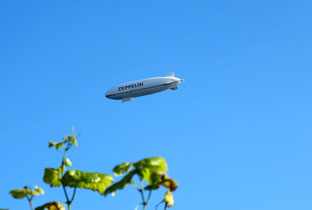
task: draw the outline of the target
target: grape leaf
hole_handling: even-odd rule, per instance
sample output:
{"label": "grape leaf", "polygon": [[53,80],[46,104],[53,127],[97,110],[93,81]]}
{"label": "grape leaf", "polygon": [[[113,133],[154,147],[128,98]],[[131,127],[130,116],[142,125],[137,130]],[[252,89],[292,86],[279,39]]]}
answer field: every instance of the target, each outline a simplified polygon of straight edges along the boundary
{"label": "grape leaf", "polygon": [[148,168],[152,170],[159,171],[166,171],[168,170],[166,162],[163,158],[159,157],[153,157],[151,158],[147,158],[137,162],[133,164],[136,168]]}
{"label": "grape leaf", "polygon": [[54,142],[49,141],[49,146],[47,147],[51,148],[49,147],[54,147],[58,144],[55,142]]}
{"label": "grape leaf", "polygon": [[52,202],[50,202],[36,208],[34,209],[37,210],[66,210],[65,206],[62,203],[54,201]]}
{"label": "grape leaf", "polygon": [[17,199],[21,199],[28,196],[29,195],[35,194],[38,192],[32,193],[31,191],[33,190],[27,189],[13,189],[15,190],[11,190],[10,193],[12,196],[13,197]]}
{"label": "grape leaf", "polygon": [[23,188],[25,189],[14,189],[10,191],[11,196],[17,199],[21,199],[29,196],[32,197],[36,195],[42,194],[43,196],[44,192],[41,188],[40,188],[36,186],[34,186],[36,190],[33,190],[29,189],[26,185],[26,187]]}
{"label": "grape leaf", "polygon": [[41,188],[35,185],[34,187],[36,191],[36,193],[37,191],[39,195],[40,194],[44,195],[44,190]]}
{"label": "grape leaf", "polygon": [[76,146],[78,146],[76,138],[73,136],[67,136],[69,141],[74,144],[74,146],[78,147]]}
{"label": "grape leaf", "polygon": [[43,181],[48,184],[50,184],[51,187],[58,187],[62,185],[63,184],[59,181],[61,180],[60,173],[61,175],[60,170],[59,170],[52,168],[46,168],[44,172],[44,174]]}
{"label": "grape leaf", "polygon": [[132,164],[127,162],[123,163],[114,167],[113,171],[115,176],[119,176],[129,171],[131,167]]}
{"label": "grape leaf", "polygon": [[134,175],[138,173],[138,172],[135,168],[135,170],[130,171],[127,175],[123,177],[120,181],[115,183],[106,189],[104,193],[105,196],[110,193],[110,194],[114,194],[115,191],[121,189],[122,189],[127,185],[133,183],[132,178]]}
{"label": "grape leaf", "polygon": [[87,172],[76,170],[68,170],[63,176],[61,180],[63,186],[67,186],[75,188],[77,187],[79,188],[90,189],[94,191],[98,191],[100,194],[104,194],[105,188],[110,186],[110,184],[114,181],[112,176],[108,175],[109,174],[95,173]]}

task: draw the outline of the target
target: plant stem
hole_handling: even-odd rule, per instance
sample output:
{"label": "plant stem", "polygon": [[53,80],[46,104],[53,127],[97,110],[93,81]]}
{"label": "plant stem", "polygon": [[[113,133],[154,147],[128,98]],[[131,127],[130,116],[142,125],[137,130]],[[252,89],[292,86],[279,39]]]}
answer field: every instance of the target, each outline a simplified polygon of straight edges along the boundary
{"label": "plant stem", "polygon": [[69,199],[66,189],[64,185],[62,185],[66,198],[68,204],[70,202]]}
{"label": "plant stem", "polygon": [[[72,200],[69,200],[69,198],[65,187],[62,183],[62,185],[66,198],[67,201],[66,201],[68,208],[68,210],[72,209],[71,208],[71,204],[73,200],[73,197]],[[64,149],[64,153],[62,161],[62,167],[63,165],[64,167],[65,163],[66,154],[70,147],[70,144],[68,143],[67,142],[67,146],[65,150]],[[76,187],[74,192],[75,194],[76,189]]]}
{"label": "plant stem", "polygon": [[149,193],[146,203],[148,203],[150,199],[152,192],[152,190],[149,190]]}
{"label": "plant stem", "polygon": [[76,192],[77,187],[75,187],[74,190],[71,201],[70,202],[72,203],[74,199]]}
{"label": "plant stem", "polygon": [[143,208],[143,210],[145,210],[145,207],[147,204],[145,201],[143,189],[143,178],[141,178],[140,181],[140,187],[139,192],[141,193]]}
{"label": "plant stem", "polygon": [[33,210],[32,201],[32,197],[27,197],[27,199],[28,199],[31,210]]}
{"label": "plant stem", "polygon": [[156,205],[155,209],[157,209],[159,205],[163,203],[163,201],[162,201]]}
{"label": "plant stem", "polygon": [[140,185],[140,189],[137,190],[141,193],[142,200],[143,210],[145,210],[147,205],[149,202],[152,192],[152,190],[149,190],[149,194],[148,195],[147,200],[145,200],[143,188],[143,179],[141,179]]}
{"label": "plant stem", "polygon": [[66,149],[65,149],[62,161],[62,166],[66,165],[65,164],[65,160],[66,154],[69,149],[69,148],[68,144]]}

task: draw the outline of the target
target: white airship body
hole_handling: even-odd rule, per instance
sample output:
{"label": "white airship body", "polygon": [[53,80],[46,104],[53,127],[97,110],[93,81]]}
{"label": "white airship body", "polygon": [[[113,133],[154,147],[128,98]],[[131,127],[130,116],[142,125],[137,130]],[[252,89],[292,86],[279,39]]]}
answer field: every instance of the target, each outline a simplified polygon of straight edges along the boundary
{"label": "white airship body", "polygon": [[176,78],[174,73],[170,73],[165,77],[157,77],[145,79],[129,82],[115,86],[110,89],[106,92],[105,96],[110,99],[122,100],[122,102],[130,101],[131,100],[136,97],[147,95],[163,91],[170,89],[173,90],[177,90],[178,88],[177,86],[181,81],[185,81],[182,79]]}

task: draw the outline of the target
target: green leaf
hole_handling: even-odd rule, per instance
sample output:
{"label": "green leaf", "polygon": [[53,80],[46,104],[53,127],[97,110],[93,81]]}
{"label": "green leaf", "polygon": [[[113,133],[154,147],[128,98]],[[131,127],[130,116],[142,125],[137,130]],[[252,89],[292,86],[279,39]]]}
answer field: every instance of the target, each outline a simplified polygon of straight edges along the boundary
{"label": "green leaf", "polygon": [[29,189],[13,189],[15,190],[11,190],[10,193],[12,196],[13,197],[17,199],[21,199],[25,197],[26,197],[31,194],[31,190]]}
{"label": "green leaf", "polygon": [[159,171],[166,171],[168,170],[166,162],[163,158],[159,157],[153,157],[151,158],[147,158],[137,162],[133,164],[136,168],[148,168],[152,170]]}
{"label": "green leaf", "polygon": [[57,151],[58,150],[65,147],[64,146],[63,144],[64,144],[62,141],[61,143],[57,143],[56,146]]}
{"label": "green leaf", "polygon": [[124,163],[123,163],[114,167],[113,171],[115,176],[119,176],[129,171],[132,164],[130,163],[126,162]]}
{"label": "green leaf", "polygon": [[[13,197],[17,199],[20,199],[28,196],[33,197],[36,195],[39,195],[39,193],[36,189],[36,191],[29,189],[26,185],[26,187],[23,188],[25,189],[15,189],[10,191],[10,192],[12,196]],[[34,187],[37,189],[37,186]],[[40,189],[42,190],[41,187]]]}
{"label": "green leaf", "polygon": [[110,194],[114,194],[116,190],[123,189],[126,185],[134,183],[132,180],[132,177],[139,172],[135,169],[131,171],[118,182],[115,183],[106,189],[104,193],[105,196],[110,193]]}
{"label": "green leaf", "polygon": [[32,197],[36,196],[34,195],[39,195],[39,193],[38,192],[33,190],[29,190],[29,195]]}
{"label": "green leaf", "polygon": [[167,203],[168,207],[172,207],[174,205],[174,201],[173,196],[170,190],[168,190],[165,195],[164,198],[164,200],[163,201]]}
{"label": "green leaf", "polygon": [[40,194],[44,195],[44,190],[41,188],[35,185],[34,187],[37,193],[38,192]]}
{"label": "green leaf", "polygon": [[147,184],[154,186],[154,189],[158,189],[163,179],[164,174],[162,173],[153,171],[147,168],[142,168],[140,171],[141,174],[143,178],[144,179],[149,183]]}
{"label": "green leaf", "polygon": [[59,180],[61,180],[60,173],[61,175],[60,170],[59,170],[52,168],[46,168],[44,174],[43,181],[48,184],[50,184],[51,187],[58,187],[62,185],[61,181]]}
{"label": "green leaf", "polygon": [[69,158],[66,158],[64,163],[65,163],[66,166],[71,167],[72,165],[72,164]]}
{"label": "green leaf", "polygon": [[67,186],[75,188],[77,187],[79,188],[90,189],[94,191],[98,191],[100,194],[104,194],[105,188],[110,186],[110,184],[114,181],[112,176],[108,175],[109,174],[95,173],[87,172],[76,170],[68,170],[64,175],[61,180],[64,186]]}
{"label": "green leaf", "polygon": [[55,142],[54,142],[49,141],[49,146],[47,147],[51,148],[49,147],[54,147],[58,144]]}
{"label": "green leaf", "polygon": [[76,138],[73,136],[68,136],[68,140],[72,143],[73,143],[73,145],[77,147],[78,146]]}
{"label": "green leaf", "polygon": [[34,209],[37,210],[66,210],[65,206],[62,203],[54,201],[52,202],[50,202],[36,208]]}

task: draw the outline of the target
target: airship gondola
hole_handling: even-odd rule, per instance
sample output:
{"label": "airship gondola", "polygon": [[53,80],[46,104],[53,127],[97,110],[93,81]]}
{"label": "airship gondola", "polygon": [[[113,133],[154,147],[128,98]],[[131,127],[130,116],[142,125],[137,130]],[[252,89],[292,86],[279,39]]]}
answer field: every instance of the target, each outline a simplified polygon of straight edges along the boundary
{"label": "airship gondola", "polygon": [[176,78],[174,73],[170,73],[163,77],[157,77],[144,79],[125,83],[115,86],[110,89],[106,92],[105,96],[110,99],[121,100],[124,102],[132,100],[134,98],[147,95],[152,94],[170,89],[172,90],[176,90],[178,89],[177,85],[183,81],[185,81],[182,79]]}

